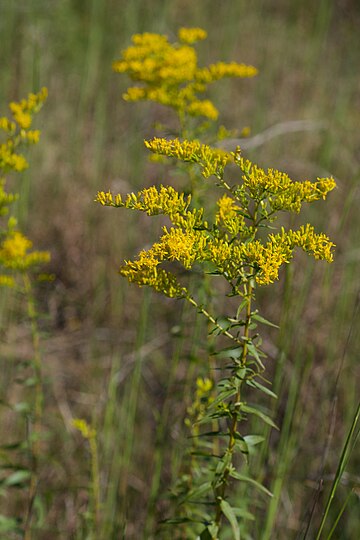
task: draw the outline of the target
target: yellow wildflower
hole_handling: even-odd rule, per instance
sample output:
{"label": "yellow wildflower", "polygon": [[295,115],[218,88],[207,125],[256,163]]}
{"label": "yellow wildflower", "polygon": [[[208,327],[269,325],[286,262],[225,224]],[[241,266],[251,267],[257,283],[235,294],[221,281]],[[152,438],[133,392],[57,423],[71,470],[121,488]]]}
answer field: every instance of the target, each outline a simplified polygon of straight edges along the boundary
{"label": "yellow wildflower", "polygon": [[212,120],[216,120],[218,118],[219,112],[210,100],[195,100],[189,104],[187,111],[192,116],[203,116]]}
{"label": "yellow wildflower", "polygon": [[207,38],[207,32],[204,30],[200,28],[187,28],[183,27],[179,29],[178,33],[178,37],[180,41],[184,43],[191,44],[201,40],[203,40]]}
{"label": "yellow wildflower", "polygon": [[124,265],[120,268],[120,274],[127,278],[129,282],[134,283],[141,287],[144,286],[151,286],[155,291],[160,292],[171,298],[177,297],[182,298],[186,296],[187,292],[186,288],[181,285],[173,274],[161,268],[158,268],[158,261],[149,257],[149,252],[146,252],[146,257],[140,253],[139,260],[133,261],[126,261]]}
{"label": "yellow wildflower", "polygon": [[244,173],[242,177],[244,186],[255,201],[262,201],[267,198],[271,210],[274,211],[284,210],[296,212],[300,211],[302,203],[315,201],[322,198],[325,199],[327,194],[337,186],[333,178],[318,178],[316,182],[305,181],[303,182],[293,181],[286,173],[270,168],[266,171],[240,156],[239,151],[233,154],[235,162]]}
{"label": "yellow wildflower", "polygon": [[39,142],[40,138],[40,131],[38,130],[30,130],[26,131],[22,131],[21,135],[27,142],[32,144],[36,144]]}
{"label": "yellow wildflower", "polygon": [[8,133],[12,133],[14,132],[16,128],[16,124],[15,123],[10,121],[8,118],[4,117],[0,117],[0,129],[7,132]]}
{"label": "yellow wildflower", "polygon": [[206,178],[212,175],[222,177],[226,165],[232,158],[231,154],[219,149],[214,149],[197,141],[189,141],[185,140],[181,142],[178,139],[170,140],[155,137],[154,139],[145,142],[146,147],[153,152],[161,155],[165,155],[169,157],[175,157],[183,161],[187,161],[200,164],[202,171],[202,175]]}
{"label": "yellow wildflower", "polygon": [[12,231],[3,241],[0,246],[0,263],[5,267],[13,270],[24,271],[31,267],[50,261],[50,254],[45,251],[38,251],[28,252],[32,247],[32,243],[28,238],[18,231]]}
{"label": "yellow wildflower", "polygon": [[244,231],[245,224],[245,220],[241,212],[242,210],[239,206],[234,199],[225,194],[217,202],[219,209],[216,215],[215,221],[216,225],[225,227],[232,235],[238,235],[242,231]]}
{"label": "yellow wildflower", "polygon": [[77,418],[72,420],[72,423],[73,427],[80,431],[82,435],[85,439],[92,439],[96,437],[96,430],[89,425],[85,420]]}
{"label": "yellow wildflower", "polygon": [[254,66],[243,64],[239,64],[235,62],[228,63],[220,62],[216,63],[204,68],[198,69],[195,75],[195,79],[200,82],[208,84],[226,77],[232,77],[247,78],[255,76],[258,74],[258,70]]}
{"label": "yellow wildflower", "polygon": [[114,71],[121,73],[126,72],[132,80],[142,85],[131,87],[123,94],[123,98],[129,101],[150,100],[172,108],[182,117],[186,115],[216,120],[219,112],[209,99],[200,100],[198,94],[206,91],[209,84],[224,77],[252,77],[258,72],[254,67],[243,64],[220,62],[204,68],[199,68],[196,50],[190,45],[206,37],[206,32],[199,28],[181,28],[178,33],[180,43],[170,43],[167,36],[153,33],[135,34],[132,38],[132,45],[122,51],[121,58],[112,64]]}

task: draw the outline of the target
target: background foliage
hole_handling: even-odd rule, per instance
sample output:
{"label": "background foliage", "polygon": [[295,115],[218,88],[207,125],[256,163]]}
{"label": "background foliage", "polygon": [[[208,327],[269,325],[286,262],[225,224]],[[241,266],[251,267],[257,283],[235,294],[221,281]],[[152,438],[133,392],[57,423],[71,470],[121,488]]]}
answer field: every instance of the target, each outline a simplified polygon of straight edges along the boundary
{"label": "background foliage", "polygon": [[[277,539],[303,537],[315,499],[314,523],[319,523],[321,512],[355,408],[359,378],[359,314],[357,307],[359,292],[359,112],[360,108],[358,28],[360,17],[358,2],[349,0],[293,1],[200,1],[31,0],[25,3],[0,0],[1,70],[0,100],[3,115],[7,104],[47,85],[49,98],[37,121],[43,138],[29,157],[31,165],[17,185],[22,195],[16,206],[20,224],[38,248],[52,251],[50,271],[57,275],[55,282],[40,286],[37,294],[44,317],[42,321],[47,433],[41,484],[43,523],[37,538],[86,538],[90,534],[87,519],[90,459],[87,442],[72,430],[72,417],[85,417],[96,429],[99,443],[102,497],[105,504],[103,538],[151,538],[158,519],[163,518],[167,503],[159,499],[159,490],[176,476],[182,449],[183,415],[196,380],[196,358],[201,352],[204,328],[195,327],[191,336],[180,329],[172,303],[131,287],[115,273],[119,263],[154,238],[145,215],[140,228],[138,216],[104,210],[92,202],[98,189],[128,192],[164,179],[165,168],[148,162],[142,139],[154,135],[153,121],[171,122],[162,108],[148,104],[127,104],[120,98],[128,83],[123,76],[112,73],[111,66],[134,32],[163,32],[173,37],[180,26],[199,26],[208,30],[209,38],[197,47],[204,64],[218,60],[246,62],[260,69],[254,80],[220,82],[210,92],[221,113],[220,122],[240,130],[249,125],[253,136],[281,122],[307,119],[306,130],[278,135],[245,153],[260,165],[286,170],[292,178],[334,175],[339,187],[325,207],[308,208],[308,220],[327,232],[337,244],[336,261],[329,267],[301,263],[275,286],[276,297],[261,296],[262,313],[282,327],[269,333],[266,346],[274,360],[275,391],[281,394],[274,414],[282,432],[270,434],[270,454],[258,457],[262,478],[277,494],[275,506],[262,523],[274,521]],[[19,389],[14,381],[16,361],[31,357],[31,333],[15,302],[1,292],[1,399],[17,402]],[[354,452],[337,493],[333,511],[334,519],[351,488],[359,489],[359,452]],[[353,538],[358,526],[358,497],[352,495],[336,535],[340,539]],[[19,429],[10,413],[0,410],[4,444],[15,439]],[[188,394],[179,401],[178,388],[187,379]],[[182,314],[184,327],[192,328],[192,314]],[[4,505],[13,513],[18,496]],[[259,520],[256,539],[266,530]],[[325,492],[316,490],[321,477]]]}

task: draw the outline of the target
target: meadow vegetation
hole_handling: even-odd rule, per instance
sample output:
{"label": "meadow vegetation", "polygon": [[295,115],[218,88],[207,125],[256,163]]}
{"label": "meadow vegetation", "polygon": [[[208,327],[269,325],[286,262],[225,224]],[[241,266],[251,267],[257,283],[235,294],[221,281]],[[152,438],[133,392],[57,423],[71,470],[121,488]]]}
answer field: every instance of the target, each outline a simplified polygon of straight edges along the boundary
{"label": "meadow vegetation", "polygon": [[[311,2],[222,2],[177,0],[130,2],[65,0],[52,2],[52,14],[43,0],[22,4],[0,0],[2,48],[0,97],[1,173],[6,179],[1,196],[1,362],[0,538],[40,539],[197,538],[293,539],[357,538],[359,532],[359,324],[359,137],[357,128],[359,108],[357,26],[360,21],[360,8],[351,0]],[[163,49],[175,63],[155,81],[151,61],[137,71],[128,48],[134,34],[133,47]],[[298,249],[289,265],[295,245],[331,262],[334,242],[336,246],[333,263],[314,261]],[[195,57],[199,67],[189,85],[183,85]],[[240,397],[241,384],[247,385],[245,402]],[[216,474],[195,486],[212,469]],[[257,324],[263,341],[253,337]],[[177,30],[184,27],[202,27],[193,31]],[[279,223],[270,222],[280,209]],[[271,183],[272,196],[263,198]],[[225,375],[217,369],[226,362]],[[245,432],[238,427],[247,418]],[[238,481],[229,488],[229,476]],[[318,183],[290,181],[312,179]]]}

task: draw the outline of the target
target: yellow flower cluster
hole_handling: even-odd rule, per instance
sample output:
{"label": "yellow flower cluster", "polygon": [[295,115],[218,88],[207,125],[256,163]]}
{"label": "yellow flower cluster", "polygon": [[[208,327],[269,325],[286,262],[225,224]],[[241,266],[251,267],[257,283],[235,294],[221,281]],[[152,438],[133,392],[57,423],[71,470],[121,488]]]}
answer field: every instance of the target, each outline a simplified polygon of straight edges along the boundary
{"label": "yellow flower cluster", "polygon": [[240,150],[230,153],[217,149],[212,148],[197,141],[181,141],[177,139],[169,140],[157,137],[145,142],[146,147],[155,154],[173,157],[185,162],[199,163],[203,176],[207,178],[212,175],[222,180],[226,165],[233,162],[242,170],[242,181],[236,192],[236,196],[243,202],[242,194],[260,204],[266,217],[271,213],[281,210],[299,212],[303,202],[311,202],[321,199],[325,199],[328,193],[337,186],[333,178],[318,178],[316,182],[304,181],[305,182],[293,181],[286,173],[273,169],[266,170],[241,157]]}
{"label": "yellow flower cluster", "polygon": [[175,189],[170,186],[152,186],[137,193],[129,193],[123,202],[121,194],[114,195],[110,192],[98,192],[95,201],[105,206],[124,207],[145,212],[149,215],[156,215],[161,214],[168,215],[172,222],[174,224],[188,230],[197,227],[206,227],[207,223],[202,221],[203,213],[203,209],[195,209],[189,210],[191,199],[191,195],[186,196],[182,193],[178,193]]}
{"label": "yellow flower cluster", "polygon": [[215,222],[218,227],[223,227],[232,235],[238,235],[246,233],[249,234],[249,230],[245,224],[245,219],[242,213],[242,209],[237,203],[234,199],[225,194],[225,195],[218,200],[217,203],[219,209],[216,215]]}
{"label": "yellow flower cluster", "polygon": [[219,149],[214,149],[209,146],[196,141],[189,141],[185,140],[181,142],[177,139],[171,140],[156,137],[151,140],[145,142],[145,146],[150,150],[156,154],[165,155],[169,157],[174,157],[182,161],[197,163],[201,166],[202,174],[206,179],[212,175],[222,179],[225,166],[229,161],[233,159],[232,154]]}
{"label": "yellow flower cluster", "polygon": [[50,258],[50,253],[43,251],[29,251],[32,247],[32,242],[19,231],[11,231],[0,245],[0,265],[7,269],[24,272],[30,268],[36,266],[49,262]]}
{"label": "yellow flower cluster", "polygon": [[213,401],[212,393],[214,385],[213,381],[207,377],[203,378],[199,376],[196,380],[196,388],[194,400],[191,405],[187,408],[187,412],[188,416],[185,418],[184,422],[191,430],[193,437],[197,437],[200,431],[198,422],[204,415],[206,411],[207,405]]}
{"label": "yellow flower cluster", "polygon": [[335,246],[324,233],[316,234],[312,225],[308,224],[300,227],[299,230],[295,231],[290,230],[286,232],[283,227],[278,235],[269,235],[271,242],[281,245],[288,243],[290,250],[297,246],[304,250],[305,252],[313,254],[315,259],[322,259],[332,263],[333,259],[333,254],[331,250]]}
{"label": "yellow flower cluster", "polygon": [[315,259],[321,259],[329,262],[333,262],[333,255],[331,251],[335,244],[323,233],[316,234],[313,227],[308,224],[296,231],[290,230],[286,231],[282,228],[279,234],[270,234],[267,244],[262,244],[259,240],[255,240],[242,245],[240,256],[243,265],[253,265],[255,271],[256,281],[260,284],[268,284],[274,282],[278,277],[280,267],[285,263],[289,263],[293,256],[293,252],[296,247],[299,247],[309,254],[313,255]]}
{"label": "yellow flower cluster", "polygon": [[[120,194],[114,197],[111,192],[98,194],[97,201],[104,205],[123,207],[144,211],[149,215],[164,214],[169,217],[174,226],[170,228],[163,227],[163,235],[148,251],[142,250],[135,261],[127,261],[119,272],[131,281],[141,286],[148,285],[170,297],[183,297],[188,294],[186,288],[180,284],[175,275],[160,268],[163,263],[177,261],[188,271],[197,263],[209,263],[231,283],[254,276],[258,284],[268,284],[277,280],[280,267],[291,260],[295,248],[299,247],[316,258],[332,261],[333,256],[331,251],[334,245],[324,233],[316,234],[313,227],[309,225],[303,226],[297,231],[283,229],[277,234],[269,234],[265,242],[255,237],[257,228],[248,208],[244,209],[236,199],[226,194],[217,201],[218,208],[213,225],[203,220],[204,209],[190,209],[191,197],[178,192],[172,187],[154,186],[141,191],[136,195],[132,193],[126,196],[124,202]],[[249,207],[255,202],[250,198]]]}
{"label": "yellow flower cluster", "polygon": [[229,63],[220,62],[203,68],[198,67],[197,53],[191,45],[197,41],[205,39],[207,35],[205,31],[199,28],[181,28],[178,33],[179,43],[169,43],[167,36],[153,33],[135,34],[132,38],[133,45],[122,51],[121,59],[113,63],[113,70],[119,73],[127,73],[132,80],[143,85],[128,88],[123,97],[127,101],[150,100],[172,108],[181,116],[185,115],[203,117],[213,120],[218,118],[218,111],[214,104],[208,99],[200,99],[198,95],[206,92],[208,84],[226,77],[252,77],[257,74],[257,70],[252,66],[233,62]]}
{"label": "yellow flower cluster", "polygon": [[244,186],[252,199],[259,202],[266,199],[272,212],[282,210],[299,212],[303,202],[312,202],[321,199],[325,199],[328,193],[336,187],[335,179],[331,178],[318,178],[316,182],[305,181],[301,182],[291,180],[287,174],[274,169],[269,169],[266,171],[249,161],[242,158],[238,152],[233,154],[235,162],[243,172],[242,178]]}
{"label": "yellow flower cluster", "polygon": [[209,65],[209,66],[204,68],[198,69],[195,75],[196,81],[203,83],[208,84],[221,79],[228,77],[248,78],[258,75],[258,70],[254,67],[250,65],[240,64],[233,62],[229,63],[219,62],[218,63]]}
{"label": "yellow flower cluster", "polygon": [[73,427],[77,429],[81,434],[84,438],[88,440],[93,439],[96,437],[96,430],[89,425],[84,419],[80,419],[76,418],[72,420],[72,423]]}
{"label": "yellow flower cluster", "polygon": [[187,290],[178,281],[175,275],[159,267],[159,261],[156,260],[151,252],[142,251],[139,255],[137,260],[133,261],[126,261],[124,265],[119,269],[120,274],[127,278],[130,283],[135,283],[139,286],[151,286],[156,292],[160,292],[171,298],[181,298],[186,296]]}
{"label": "yellow flower cluster", "polygon": [[41,107],[47,97],[47,88],[42,88],[40,92],[36,94],[30,93],[27,99],[24,99],[19,102],[11,102],[9,107],[12,112],[15,121],[19,127],[26,130],[30,128],[32,121],[32,115],[37,112]]}
{"label": "yellow flower cluster", "polygon": [[0,117],[0,130],[6,134],[6,140],[0,144],[0,171],[3,173],[13,170],[17,172],[21,172],[28,167],[27,159],[22,155],[16,152],[17,147],[25,143],[30,144],[34,144],[38,143],[40,136],[39,130],[31,130],[32,118],[35,113],[39,111],[47,96],[47,89],[43,88],[38,94],[29,94],[28,98],[24,99],[19,102],[12,102],[9,107],[12,113],[13,121],[5,117]]}
{"label": "yellow flower cluster", "polygon": [[[259,238],[259,226],[265,230],[280,211],[300,211],[302,203],[325,199],[328,193],[335,188],[334,178],[318,178],[316,182],[298,182],[291,180],[287,174],[274,169],[265,170],[242,158],[239,149],[233,153],[228,153],[194,141],[157,138],[145,142],[146,147],[156,154],[176,158],[182,161],[198,164],[205,179],[212,175],[220,180],[219,184],[226,192],[217,202],[218,209],[212,222],[204,221],[204,208],[191,208],[191,196],[180,193],[170,186],[151,187],[143,190],[137,194],[129,193],[124,200],[119,194],[99,192],[96,200],[103,205],[128,208],[145,212],[149,215],[163,214],[169,217],[173,225],[170,229],[163,228],[163,236],[147,251],[142,251],[136,261],[128,261],[119,271],[132,282],[142,285],[149,285],[169,296],[185,297],[188,293],[178,281],[175,275],[160,268],[163,263],[176,261],[189,271],[196,263],[205,263],[212,270],[223,275],[233,287],[253,276],[259,285],[273,283],[278,277],[280,267],[291,260],[295,248],[299,247],[317,259],[333,261],[332,249],[334,245],[324,233],[316,234],[312,226],[306,225],[295,231],[282,229],[278,234],[269,233],[263,240]],[[224,180],[224,169],[231,162],[241,169],[240,182],[232,186]]]}
{"label": "yellow flower cluster", "polygon": [[[9,107],[11,111],[13,119],[5,117],[0,117],[0,135],[3,134],[4,138],[0,145],[0,175],[4,175],[11,171],[20,172],[29,167],[26,158],[17,151],[21,146],[38,143],[40,135],[39,130],[31,130],[33,115],[39,111],[47,96],[47,91],[44,87],[38,94],[29,94],[27,98],[17,102],[12,102]],[[25,272],[32,268],[49,261],[50,257],[49,252],[31,251],[32,243],[29,239],[16,229],[16,220],[13,216],[9,218],[7,223],[0,225],[0,265],[7,273],[0,275],[0,286],[15,286],[14,272]],[[0,182],[0,215],[3,216],[9,213],[9,206],[19,196],[5,190],[5,180],[3,177]]]}
{"label": "yellow flower cluster", "polygon": [[204,30],[200,28],[191,28],[181,27],[178,32],[178,36],[179,40],[183,43],[191,44],[205,39],[207,38],[207,32]]}

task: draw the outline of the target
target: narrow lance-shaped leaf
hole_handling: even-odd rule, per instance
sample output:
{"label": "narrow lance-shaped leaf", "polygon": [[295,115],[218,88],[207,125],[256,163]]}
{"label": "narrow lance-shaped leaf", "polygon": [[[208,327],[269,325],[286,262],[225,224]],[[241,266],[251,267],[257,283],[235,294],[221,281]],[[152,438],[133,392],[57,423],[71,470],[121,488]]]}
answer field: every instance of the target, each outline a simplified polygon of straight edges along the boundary
{"label": "narrow lance-shaped leaf", "polygon": [[266,423],[276,429],[279,429],[272,419],[267,415],[261,411],[253,407],[243,404],[241,404],[241,410],[250,414],[254,414],[260,418]]}
{"label": "narrow lance-shaped leaf", "polygon": [[223,513],[230,523],[232,529],[233,535],[234,540],[240,540],[240,531],[238,521],[233,509],[231,506],[226,500],[222,499],[220,503],[220,507]]}
{"label": "narrow lance-shaped leaf", "polygon": [[273,497],[273,495],[267,488],[257,481],[245,475],[243,475],[238,473],[234,470],[230,471],[230,476],[237,480],[249,483],[270,497]]}

